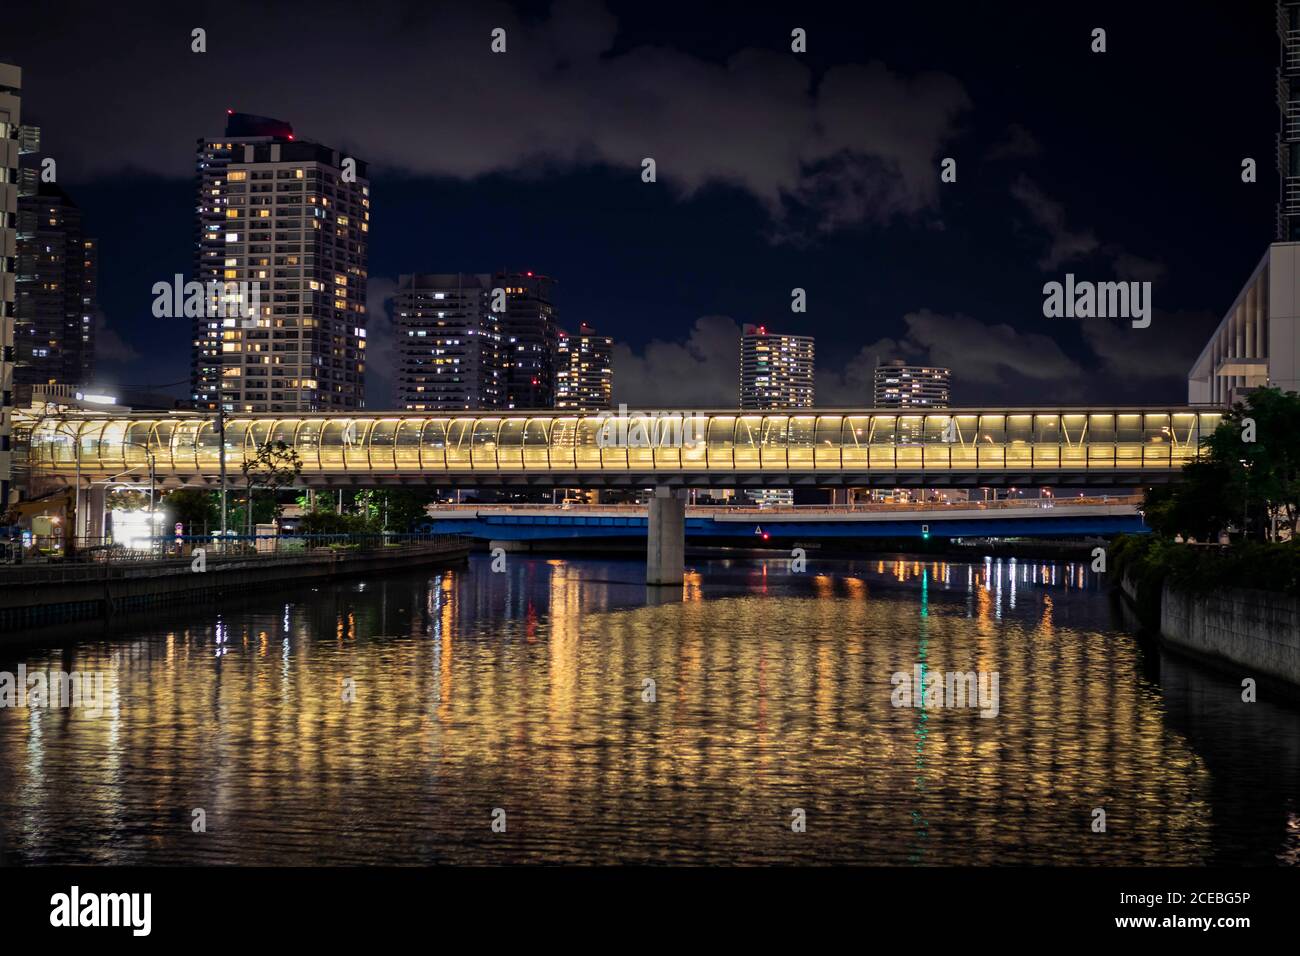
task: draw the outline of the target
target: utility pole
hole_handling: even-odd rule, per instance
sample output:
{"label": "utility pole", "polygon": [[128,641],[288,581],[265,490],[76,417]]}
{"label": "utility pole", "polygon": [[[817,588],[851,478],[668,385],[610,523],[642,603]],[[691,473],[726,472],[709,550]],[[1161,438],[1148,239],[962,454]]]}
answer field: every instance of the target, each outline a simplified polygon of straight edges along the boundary
{"label": "utility pole", "polygon": [[[80,427],[76,427],[72,435],[75,465],[74,510],[72,541],[72,550],[76,551],[80,545],[81,530],[83,525],[82,518],[83,514],[80,478],[81,469],[80,454]],[[68,419],[64,418],[63,425],[69,424]]]}
{"label": "utility pole", "polygon": [[148,456],[150,480],[149,501],[149,519],[151,550],[157,547],[159,543],[155,540],[158,530],[155,500],[156,470],[156,460],[155,453],[146,446],[146,452]]}
{"label": "utility pole", "polygon": [[1247,540],[1248,532],[1249,477],[1252,463],[1246,459],[1240,459],[1240,462],[1243,467],[1244,474],[1243,491],[1243,515],[1242,538],[1243,543]]}
{"label": "utility pole", "polygon": [[219,437],[219,458],[220,514],[221,553],[224,553],[226,544],[228,512],[226,459],[225,424],[224,408],[219,398],[217,421]]}

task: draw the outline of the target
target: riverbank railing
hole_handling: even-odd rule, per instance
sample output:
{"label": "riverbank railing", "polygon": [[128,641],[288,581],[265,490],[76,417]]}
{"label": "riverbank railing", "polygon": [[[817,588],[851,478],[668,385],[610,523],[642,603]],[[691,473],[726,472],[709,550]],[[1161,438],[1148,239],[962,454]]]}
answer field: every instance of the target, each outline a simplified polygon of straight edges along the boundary
{"label": "riverbank railing", "polygon": [[164,573],[194,564],[201,550],[203,560],[280,563],[305,558],[374,554],[423,556],[432,553],[451,552],[469,548],[469,539],[459,535],[418,533],[402,534],[368,534],[300,535],[232,535],[224,539],[199,536],[173,536],[151,539],[136,539],[129,545],[91,537],[78,542],[77,547],[54,553],[24,556],[22,560],[0,565],[0,587],[84,578],[86,570],[134,569],[144,573]]}

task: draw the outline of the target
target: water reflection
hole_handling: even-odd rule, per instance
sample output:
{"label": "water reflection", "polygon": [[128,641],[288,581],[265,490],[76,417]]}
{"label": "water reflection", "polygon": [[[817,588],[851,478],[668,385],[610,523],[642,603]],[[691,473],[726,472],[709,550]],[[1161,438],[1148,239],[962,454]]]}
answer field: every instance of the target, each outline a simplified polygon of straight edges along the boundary
{"label": "water reflection", "polygon": [[[993,559],[969,564],[916,558],[809,564],[808,574],[792,574],[786,561],[700,564],[670,601],[648,602],[639,562],[565,561],[513,556],[505,574],[476,559],[467,570],[375,578],[157,622],[118,639],[31,652],[0,665],[105,671],[115,702],[99,719],[61,710],[0,710],[0,858],[5,862],[221,862],[256,864],[375,862],[770,862],[1175,864],[1300,862],[1300,714],[1270,705],[1231,706],[1235,686],[1196,668],[1160,661],[1157,683],[1137,641],[1117,623],[1103,586],[1083,565]],[[928,671],[998,671],[1002,677],[1000,714],[892,707],[890,677],[919,664]],[[1089,830],[1094,807],[1107,810],[1108,833]],[[807,810],[807,833],[790,831],[792,809]],[[190,831],[194,808],[206,810],[208,833]],[[489,828],[496,806],[507,811],[506,833]]]}

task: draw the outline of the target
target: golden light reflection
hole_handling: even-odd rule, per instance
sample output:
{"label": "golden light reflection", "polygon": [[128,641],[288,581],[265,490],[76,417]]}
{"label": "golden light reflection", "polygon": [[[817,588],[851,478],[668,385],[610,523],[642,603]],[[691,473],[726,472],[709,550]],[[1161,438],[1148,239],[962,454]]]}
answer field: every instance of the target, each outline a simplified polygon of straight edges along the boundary
{"label": "golden light reflection", "polygon": [[[103,862],[134,851],[125,833],[144,831],[159,859],[185,860],[195,844],[164,808],[202,803],[209,813],[212,852],[235,864],[391,859],[491,861],[507,847],[510,859],[582,862],[740,861],[998,863],[1017,861],[1189,865],[1207,862],[1213,835],[1210,771],[1181,733],[1169,733],[1165,706],[1143,681],[1139,648],[1129,637],[1077,625],[1093,593],[1036,590],[1027,581],[1043,568],[884,560],[814,577],[817,596],[709,588],[719,572],[688,572],[681,602],[647,605],[613,572],[582,562],[520,560],[513,580],[476,569],[392,579],[385,589],[322,589],[318,601],[231,611],[185,628],[71,648],[72,663],[114,673],[120,702],[108,721],[50,712],[0,711],[0,804],[25,822],[7,838],[24,851],[64,832],[103,848]],[[919,663],[934,671],[981,669],[1001,672],[1000,716],[892,707],[890,677]],[[1100,786],[1127,825],[1113,840],[1062,825],[1094,801]],[[815,796],[818,826],[794,844],[780,826],[754,827],[754,819],[783,819],[793,794]],[[525,807],[520,826],[493,844],[483,807]],[[996,621],[997,577],[1009,573],[1020,582],[1019,608]],[[47,650],[26,661],[59,667],[63,652]],[[250,638],[215,657],[228,632]],[[341,699],[344,677],[356,680],[357,702]],[[642,698],[646,678],[655,681],[656,701]]]}

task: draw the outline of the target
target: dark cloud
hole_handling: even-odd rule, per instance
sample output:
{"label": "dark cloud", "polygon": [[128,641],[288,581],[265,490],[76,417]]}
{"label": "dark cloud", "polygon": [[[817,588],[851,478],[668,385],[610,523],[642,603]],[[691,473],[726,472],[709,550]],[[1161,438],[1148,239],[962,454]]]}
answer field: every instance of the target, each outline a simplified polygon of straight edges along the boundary
{"label": "dark cloud", "polygon": [[396,384],[398,377],[397,329],[393,312],[393,299],[398,287],[397,279],[370,276],[367,285],[367,303],[365,393],[367,406],[375,410],[396,407]]}
{"label": "dark cloud", "polygon": [[1056,383],[1080,380],[1084,369],[1064,353],[1059,345],[1046,334],[1021,332],[1006,324],[990,325],[964,315],[943,315],[924,309],[903,316],[907,331],[899,338],[884,338],[867,345],[840,369],[827,364],[817,379],[818,404],[833,405],[859,405],[871,403],[873,370],[878,362],[900,359],[919,364],[934,364],[954,369],[955,403],[970,402],[969,391],[964,398],[961,389],[971,385],[981,386],[979,395],[997,394],[1000,388],[1008,391],[1011,379]]}
{"label": "dark cloud", "polygon": [[1190,369],[1218,322],[1218,317],[1207,311],[1164,311],[1155,309],[1149,328],[1133,328],[1131,322],[1093,319],[1083,321],[1083,332],[1085,340],[1097,359],[1098,367],[1106,374],[1118,379],[1146,381],[1162,378],[1185,381]]}
{"label": "dark cloud", "polygon": [[106,315],[102,309],[96,311],[94,318],[95,344],[96,361],[114,364],[134,362],[141,357],[138,351],[126,343],[110,325]]}
{"label": "dark cloud", "polygon": [[[1133,400],[1135,387],[1159,382],[1168,400],[1180,400],[1186,374],[1201,344],[1215,327],[1215,317],[1207,312],[1155,312],[1151,327],[1137,330],[1128,323],[1102,319],[1080,320],[1043,320],[1043,331],[1023,331],[1004,323],[986,323],[964,314],[944,315],[924,308],[903,316],[904,334],[871,342],[844,362],[823,351],[818,356],[816,386],[818,406],[867,407],[873,401],[873,373],[877,364],[894,359],[953,368],[954,404],[1107,401]],[[735,407],[739,390],[739,325],[728,316],[699,317],[684,341],[654,339],[639,353],[620,343],[614,354],[614,401],[644,409],[682,407]],[[1078,332],[1086,346],[1087,357],[1077,360],[1066,353],[1055,339],[1057,335],[1071,336]]]}
{"label": "dark cloud", "polygon": [[616,343],[613,354],[613,401],[643,410],[663,408],[728,408],[737,406],[739,393],[740,326],[731,318],[723,316],[704,316],[695,321],[685,341],[651,340],[639,354],[624,343]]}
{"label": "dark cloud", "polygon": [[1101,248],[1101,243],[1091,231],[1070,230],[1067,226],[1064,205],[1052,199],[1028,177],[1022,174],[1011,186],[1011,193],[1025,208],[1036,225],[1046,232],[1050,243],[1047,251],[1038,261],[1039,267],[1045,271],[1054,271],[1069,263],[1090,257]]}
{"label": "dark cloud", "polygon": [[1117,243],[1103,242],[1090,230],[1071,229],[1067,226],[1065,206],[1051,198],[1026,175],[1022,174],[1012,183],[1011,193],[1025,208],[1034,222],[1047,234],[1050,244],[1048,250],[1038,261],[1038,267],[1044,271],[1054,271],[1095,257],[1108,259],[1115,276],[1128,281],[1156,281],[1167,271],[1162,263],[1130,253]]}
{"label": "dark cloud", "polygon": [[[945,74],[898,75],[879,63],[834,65],[819,77],[787,49],[745,49],[718,63],[664,46],[642,45],[614,53],[616,18],[595,0],[559,0],[542,19],[524,19],[506,4],[371,5],[361,17],[351,4],[271,5],[233,0],[220,6],[220,15],[197,16],[172,6],[138,3],[115,10],[115,41],[107,44],[99,24],[60,3],[18,11],[18,32],[31,35],[17,57],[27,65],[31,102],[59,119],[46,138],[72,176],[114,176],[129,168],[167,177],[191,177],[195,137],[220,134],[226,108],[287,118],[302,137],[330,143],[390,170],[458,178],[606,165],[638,177],[643,157],[655,158],[660,185],[685,198],[708,184],[728,184],[751,194],[779,223],[794,209],[809,211],[820,229],[916,214],[937,202],[937,152],[970,102],[960,84]],[[190,53],[190,30],[207,28],[207,54]],[[489,35],[495,26],[507,30],[507,52],[492,54]],[[57,33],[22,21],[59,19]]]}
{"label": "dark cloud", "polygon": [[1041,143],[1025,127],[1018,123],[1011,123],[1007,128],[1004,138],[990,148],[986,155],[989,160],[1024,159],[1037,157],[1044,151]]}

